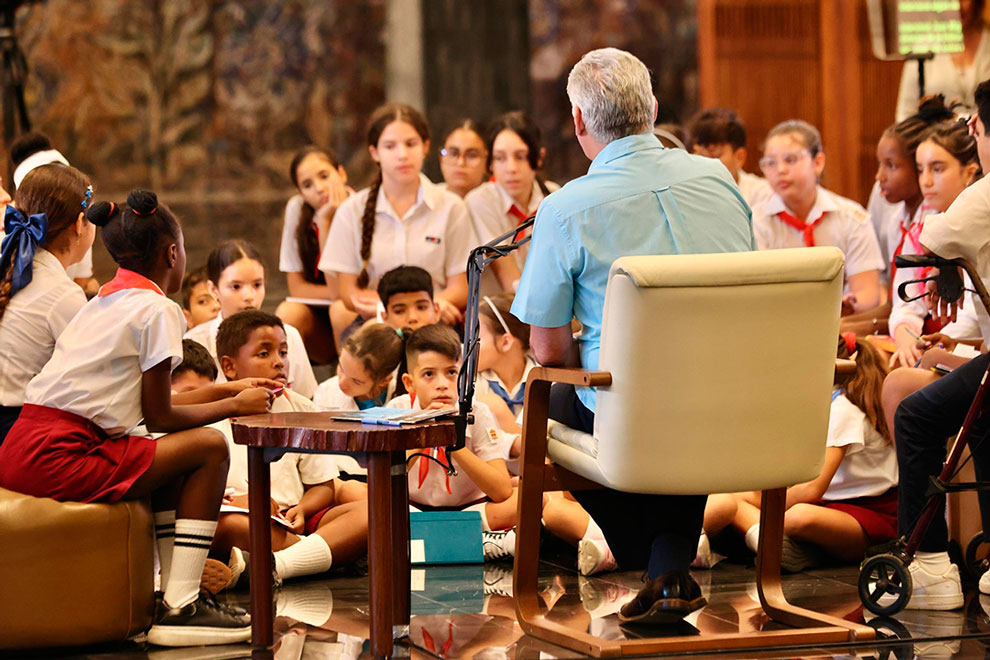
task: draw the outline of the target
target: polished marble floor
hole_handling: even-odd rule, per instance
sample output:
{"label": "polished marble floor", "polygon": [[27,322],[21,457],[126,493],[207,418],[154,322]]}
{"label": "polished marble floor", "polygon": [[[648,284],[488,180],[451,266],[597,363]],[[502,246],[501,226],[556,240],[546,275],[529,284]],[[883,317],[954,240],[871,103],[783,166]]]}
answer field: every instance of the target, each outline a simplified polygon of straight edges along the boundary
{"label": "polished marble floor", "polygon": [[[511,595],[511,564],[413,567],[412,579],[412,618],[408,636],[396,646],[396,657],[475,659],[479,660],[576,658],[583,656],[523,635],[514,618]],[[285,660],[320,658],[347,660],[368,657],[368,581],[359,571],[345,570],[325,578],[297,581],[278,592],[275,658]],[[891,637],[883,642],[844,648],[811,648],[701,657],[776,658],[873,658],[880,660],[990,658],[990,596],[980,596],[970,584],[964,609],[951,612],[904,611],[893,620],[877,621],[866,611],[866,621]],[[620,627],[615,612],[640,587],[640,573],[629,572],[605,574],[591,578],[579,577],[567,560],[541,563],[541,595],[553,620],[609,638],[628,637],[639,632]],[[769,625],[756,600],[753,567],[725,561],[711,570],[694,572],[710,603],[678,628],[684,635],[759,629]],[[854,567],[822,568],[784,578],[785,594],[797,605],[856,621],[865,619],[855,588],[858,572]],[[30,657],[67,657],[93,660],[227,658],[251,657],[248,646],[210,647],[191,649],[158,649],[135,642],[111,647],[33,653]],[[247,593],[230,593],[226,599],[247,606]]]}

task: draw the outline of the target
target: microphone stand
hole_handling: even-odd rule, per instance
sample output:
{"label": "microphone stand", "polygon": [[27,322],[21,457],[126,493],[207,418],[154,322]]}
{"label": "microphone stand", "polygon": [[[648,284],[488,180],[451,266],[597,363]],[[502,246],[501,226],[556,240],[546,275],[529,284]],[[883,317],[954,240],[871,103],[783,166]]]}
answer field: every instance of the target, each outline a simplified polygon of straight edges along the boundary
{"label": "microphone stand", "polygon": [[453,416],[457,438],[454,445],[445,449],[449,471],[452,476],[456,474],[450,454],[466,446],[466,428],[475,421],[472,413],[480,338],[479,314],[481,279],[483,271],[495,260],[510,254],[531,240],[531,234],[516,241],[518,235],[535,224],[535,215],[529,217],[512,230],[472,250],[467,265],[468,293],[464,324],[463,351],[462,365],[458,377],[458,413]]}

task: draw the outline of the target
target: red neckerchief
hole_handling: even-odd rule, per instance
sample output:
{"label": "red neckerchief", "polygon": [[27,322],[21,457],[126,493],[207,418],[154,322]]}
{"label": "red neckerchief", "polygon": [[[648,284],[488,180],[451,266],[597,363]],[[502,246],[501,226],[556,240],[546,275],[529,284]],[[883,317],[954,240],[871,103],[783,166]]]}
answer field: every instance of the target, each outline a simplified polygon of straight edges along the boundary
{"label": "red neckerchief", "polygon": [[[517,226],[523,223],[529,216],[524,212],[514,203],[513,203],[508,212],[511,215],[517,218]],[[518,242],[522,237],[526,230],[517,231],[513,238],[513,243]]]}
{"label": "red neckerchief", "polygon": [[806,223],[795,216],[786,211],[782,211],[777,214],[779,220],[803,233],[804,242],[806,247],[814,247],[815,243],[813,230],[824,218],[826,214],[824,211],[816,220],[810,223]]}
{"label": "red neckerchief", "polygon": [[[893,283],[897,268],[895,263],[896,257],[902,254],[903,248],[906,240],[909,239],[914,250],[914,254],[923,254],[924,250],[920,242],[920,234],[923,228],[924,218],[922,218],[918,221],[913,223],[908,227],[905,227],[903,223],[900,224],[901,237],[892,257],[890,278],[891,286],[891,295],[893,295]],[[914,279],[921,279],[926,277],[933,269],[932,267],[916,268],[916,274]]]}
{"label": "red neckerchief", "polygon": [[[449,465],[447,458],[446,451],[436,447],[425,449],[425,453],[436,458],[445,467],[446,485],[447,494],[452,494],[450,483]],[[419,467],[418,488],[421,489],[429,472],[432,461],[426,456],[420,456],[419,461]],[[414,392],[410,392],[410,405],[414,408],[416,396]]]}
{"label": "red neckerchief", "polygon": [[136,272],[119,267],[113,279],[102,286],[99,290],[97,295],[101,298],[126,289],[146,289],[157,293],[163,296],[165,295],[160,288],[152,281],[146,277]]}

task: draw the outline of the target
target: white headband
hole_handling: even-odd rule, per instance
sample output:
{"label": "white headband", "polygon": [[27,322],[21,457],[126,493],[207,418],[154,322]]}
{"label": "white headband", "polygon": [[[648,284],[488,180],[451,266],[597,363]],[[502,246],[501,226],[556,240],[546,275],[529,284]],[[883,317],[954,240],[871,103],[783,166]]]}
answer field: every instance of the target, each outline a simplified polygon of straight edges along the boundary
{"label": "white headband", "polygon": [[15,188],[19,188],[23,180],[28,173],[34,169],[40,166],[58,162],[69,166],[67,159],[58,151],[54,149],[49,149],[32,154],[19,164],[13,173],[12,180]]}
{"label": "white headband", "polygon": [[511,335],[512,334],[503,317],[499,311],[494,305],[491,300],[488,296],[483,296],[483,300],[490,308],[498,320],[500,324],[506,333]]}
{"label": "white headband", "polygon": [[654,135],[659,138],[665,138],[673,142],[676,147],[686,151],[686,147],[680,138],[671,132],[663,128],[655,127],[654,131]]}

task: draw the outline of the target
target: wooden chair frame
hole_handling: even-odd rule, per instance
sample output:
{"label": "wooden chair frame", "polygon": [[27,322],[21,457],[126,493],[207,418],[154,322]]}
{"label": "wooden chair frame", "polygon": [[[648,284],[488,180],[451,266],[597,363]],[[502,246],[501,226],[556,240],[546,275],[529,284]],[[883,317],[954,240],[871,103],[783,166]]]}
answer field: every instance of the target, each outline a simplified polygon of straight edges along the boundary
{"label": "wooden chair frame", "polygon": [[608,640],[550,621],[541,611],[541,602],[538,596],[538,558],[544,490],[578,490],[603,487],[598,484],[557,466],[547,465],[547,427],[550,386],[554,382],[583,386],[606,386],[611,384],[611,373],[559,368],[533,368],[526,384],[516,550],[513,578],[515,607],[518,622],[525,633],[560,646],[595,657],[603,657],[832,644],[837,645],[876,639],[874,628],[794,606],[787,601],[782,590],[780,568],[786,488],[764,491],[762,497],[759,543],[757,557],[757,588],[762,607],[771,620],[789,625],[793,629],[694,636],[681,636],[620,640]]}

